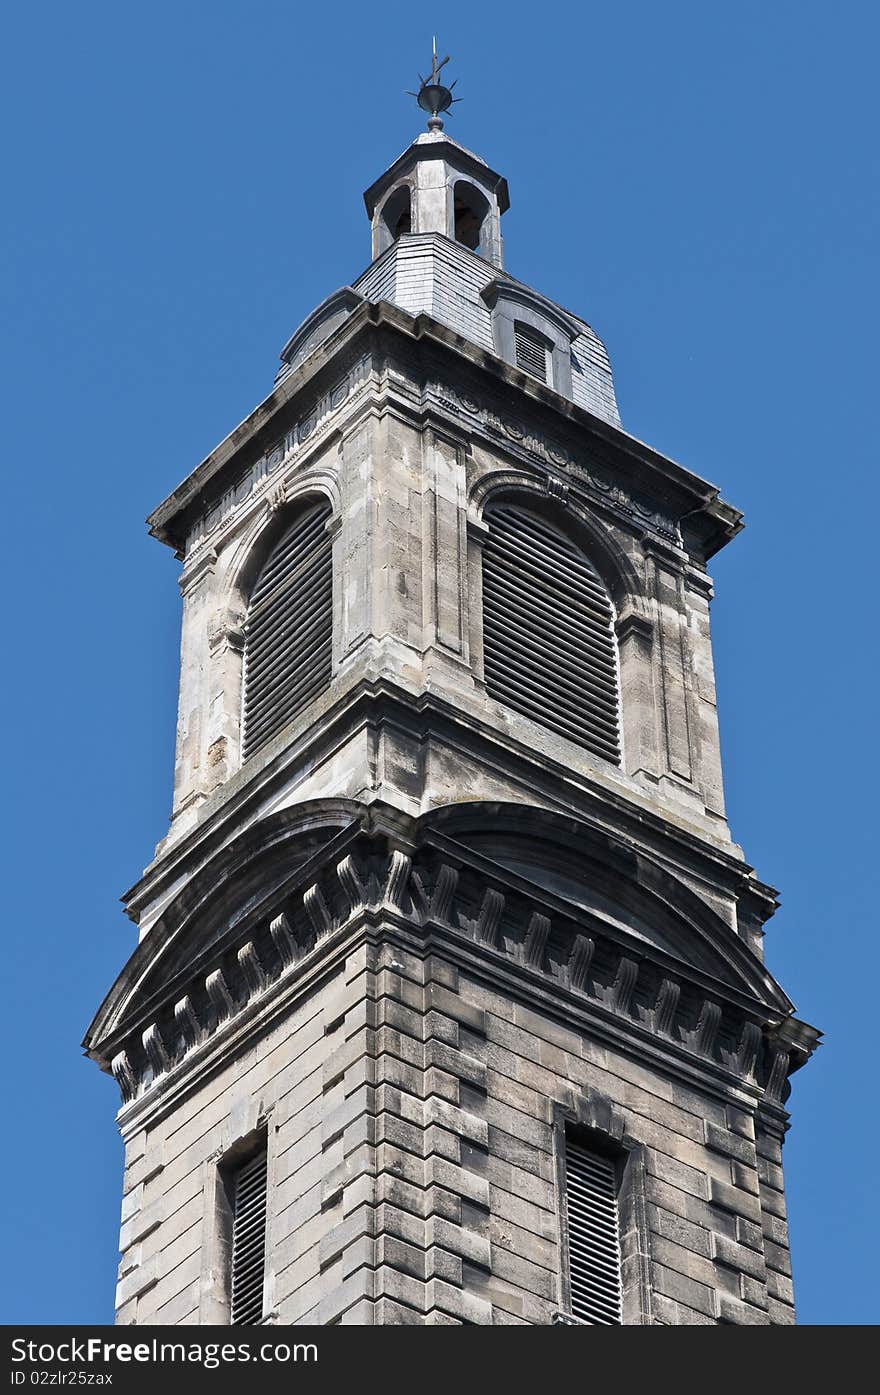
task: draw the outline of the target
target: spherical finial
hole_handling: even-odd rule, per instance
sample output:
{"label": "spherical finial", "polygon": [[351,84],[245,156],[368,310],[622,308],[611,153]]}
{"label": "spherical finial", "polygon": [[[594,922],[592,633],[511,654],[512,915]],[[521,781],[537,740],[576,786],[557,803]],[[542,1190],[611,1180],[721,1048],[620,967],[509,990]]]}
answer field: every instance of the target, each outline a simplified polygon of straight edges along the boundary
{"label": "spherical finial", "polygon": [[450,61],[449,55],[438,61],[436,39],[434,39],[431,72],[429,78],[420,77],[420,87],[418,93],[408,94],[416,97],[419,106],[425,111],[429,113],[428,130],[432,132],[443,131],[443,123],[440,113],[448,111],[452,104],[460,99],[452,97],[455,81],[448,88],[439,81],[441,69]]}

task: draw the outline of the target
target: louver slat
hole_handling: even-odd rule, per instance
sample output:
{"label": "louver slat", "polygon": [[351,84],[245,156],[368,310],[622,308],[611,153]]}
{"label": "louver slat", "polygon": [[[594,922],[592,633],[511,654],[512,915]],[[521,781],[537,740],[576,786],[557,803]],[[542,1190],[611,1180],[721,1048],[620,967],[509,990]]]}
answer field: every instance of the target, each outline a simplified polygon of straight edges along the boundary
{"label": "louver slat", "polygon": [[248,608],[245,657],[243,758],[247,760],[330,683],[332,659],[332,545],[325,526],[330,513],[329,505],[322,503],[310,507],[298,516],[267,558],[256,582]]}
{"label": "louver slat", "polygon": [[[549,652],[536,655],[549,671],[551,676],[562,691],[563,698],[571,702],[576,715],[582,703],[588,707],[594,704],[598,718],[604,716],[604,703],[608,679],[600,674],[590,675],[580,671],[551,648]],[[519,673],[521,680],[534,687],[535,683],[533,672],[534,660],[530,663],[527,657],[518,655],[516,646],[512,645],[507,660]],[[603,722],[616,735],[616,724],[610,717]],[[532,638],[531,643],[536,650],[547,649]],[[509,644],[510,632],[499,623],[498,628],[505,628],[505,643]],[[539,694],[543,687],[542,683],[537,686]],[[561,699],[557,690],[557,702]]]}
{"label": "louver slat", "polygon": [[324,595],[316,606],[305,606],[298,612],[290,614],[280,607],[274,618],[275,623],[269,645],[248,656],[249,662],[248,672],[252,682],[257,675],[271,675],[285,662],[287,654],[296,648],[308,652],[326,619],[324,612]]}
{"label": "louver slat", "polygon": [[264,1149],[235,1173],[234,1186],[231,1275],[231,1322],[235,1325],[256,1325],[262,1320],[266,1248],[267,1155]]}
{"label": "louver slat", "polygon": [[[568,671],[572,673],[581,673],[587,681],[598,683],[603,692],[608,682],[614,680],[615,674],[613,667],[598,654],[594,654],[585,648],[581,654],[568,656]],[[484,604],[492,614],[493,625],[508,633],[514,640],[518,633],[515,625],[508,617],[503,607],[498,606],[484,588]],[[552,643],[538,637],[544,631],[536,630],[531,639],[531,643],[536,650],[544,654],[548,661],[556,657],[556,651]]]}
{"label": "louver slat", "polygon": [[568,1273],[572,1314],[586,1323],[602,1325],[621,1325],[621,1286],[616,1175],[614,1163],[567,1140],[565,1152],[566,1187],[566,1213],[568,1233]]}
{"label": "louver slat", "polygon": [[483,623],[485,683],[490,696],[610,761],[620,763],[617,664],[611,603],[601,578],[573,541],[540,518],[509,504],[487,510],[488,533],[483,552]]}
{"label": "louver slat", "polygon": [[[330,557],[322,553],[307,569],[299,568],[295,575],[291,573],[284,586],[277,589],[259,606],[253,607],[249,617],[253,627],[253,622],[266,611],[271,610],[279,619],[283,617],[285,604],[290,609],[292,595],[296,598],[298,610],[315,604],[322,597],[331,563]],[[265,635],[265,642],[270,642],[274,635],[270,632]]]}
{"label": "louver slat", "polygon": [[[259,596],[270,598],[289,578],[294,572],[299,570],[308,559],[321,554],[316,552],[324,533],[323,524],[317,529],[312,526],[301,530],[294,527],[271,554],[258,579]],[[257,604],[256,590],[251,604]]]}
{"label": "louver slat", "polygon": [[[551,720],[563,725],[577,723],[581,740],[587,731],[599,739],[607,750],[616,755],[616,731],[604,718],[601,708],[596,709],[583,695],[577,696],[563,686],[561,679],[555,678],[554,709]],[[511,684],[506,691],[508,704],[522,710],[528,705],[530,712],[538,722],[544,724],[544,681],[554,681],[553,673],[547,673],[541,683],[535,681],[530,670],[524,665],[519,665],[515,659],[505,656],[504,662],[510,667]]]}
{"label": "louver slat", "polygon": [[[607,603],[607,598],[602,588],[596,584],[595,579],[566,554],[567,574],[559,576],[557,580],[560,590],[567,591],[578,606],[600,615],[604,613]],[[519,532],[515,544],[506,549],[521,570],[540,584],[543,582],[547,547],[553,545],[553,539],[533,540]],[[503,537],[499,545],[504,546]]]}
{"label": "louver slat", "polygon": [[[548,621],[552,623],[558,615],[558,597],[549,596],[545,587],[542,597],[524,583],[506,562],[510,574],[504,577],[501,585],[494,575],[484,575],[484,591],[506,607],[513,584],[520,599],[519,606],[528,618],[534,631],[541,634],[546,633]],[[583,655],[604,664],[609,671],[616,672],[607,626],[604,622],[600,626],[585,619],[583,624],[578,623],[576,616],[570,611],[566,621],[571,632],[569,650],[581,649],[587,652]]]}
{"label": "louver slat", "polygon": [[249,651],[256,655],[271,651],[282,628],[318,612],[326,592],[326,583],[330,569],[328,561],[317,568],[300,571],[259,606],[252,606],[248,616]]}
{"label": "louver slat", "polygon": [[544,340],[540,334],[521,322],[516,322],[514,327],[516,365],[540,381],[547,383],[547,353]]}

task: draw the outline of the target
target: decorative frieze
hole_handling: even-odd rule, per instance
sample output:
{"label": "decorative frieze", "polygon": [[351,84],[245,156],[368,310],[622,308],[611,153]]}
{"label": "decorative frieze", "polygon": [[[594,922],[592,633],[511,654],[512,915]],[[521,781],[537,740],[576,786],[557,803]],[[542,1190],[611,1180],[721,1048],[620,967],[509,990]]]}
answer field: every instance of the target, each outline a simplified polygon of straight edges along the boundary
{"label": "decorative frieze", "polygon": [[[571,485],[559,472],[567,472],[578,485],[608,509],[674,543],[680,544],[675,521],[626,491],[597,464],[509,414],[479,402],[468,393],[441,382],[429,384],[428,395],[458,415],[464,414],[470,427],[482,427],[488,440],[503,440],[509,450],[556,472],[548,478],[548,489],[558,498],[566,498]],[[257,492],[263,494],[270,509],[281,508],[286,500],[286,481],[271,483],[329,429],[337,413],[369,376],[370,360],[365,357],[352,367],[348,374],[311,406],[194,523],[187,540],[186,555],[190,558],[230,516],[245,507]]]}
{"label": "decorative frieze", "polygon": [[[508,450],[548,467],[568,472],[581,488],[610,510],[676,544],[681,544],[674,521],[627,492],[604,472],[594,459],[588,460],[580,453],[576,454],[557,440],[536,431],[534,425],[479,401],[469,393],[438,381],[429,388],[439,403],[457,414],[464,413],[470,428],[482,427],[488,439],[503,440]],[[559,497],[565,497],[570,486],[557,476],[548,481],[548,489]]]}

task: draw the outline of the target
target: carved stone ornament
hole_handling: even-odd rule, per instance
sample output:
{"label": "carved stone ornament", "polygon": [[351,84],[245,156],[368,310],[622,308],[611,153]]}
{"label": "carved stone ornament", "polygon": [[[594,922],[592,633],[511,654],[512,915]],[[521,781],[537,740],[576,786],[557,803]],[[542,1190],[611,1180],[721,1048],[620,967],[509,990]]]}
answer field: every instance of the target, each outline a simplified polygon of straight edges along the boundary
{"label": "carved stone ornament", "polygon": [[241,652],[244,646],[244,616],[240,611],[227,607],[213,612],[209,615],[207,628],[209,651],[212,656],[217,656],[227,647],[236,653]]}
{"label": "carved stone ornament", "polygon": [[[532,424],[526,425],[505,413],[496,411],[480,403],[470,394],[457,389],[453,391],[444,384],[437,384],[438,398],[454,410],[463,409],[472,424],[480,424],[490,436],[501,437],[512,444],[514,449],[541,463],[568,471],[581,487],[594,492],[606,507],[652,530],[662,538],[677,543],[678,537],[674,520],[658,512],[611,481],[598,464],[575,455],[560,443],[537,432]],[[551,476],[545,487],[548,493],[560,492],[555,496],[563,499],[570,486],[556,476]]]}
{"label": "carved stone ornament", "polygon": [[270,513],[278,512],[288,503],[288,494],[286,481],[282,481],[269,492],[267,499],[267,506]]}

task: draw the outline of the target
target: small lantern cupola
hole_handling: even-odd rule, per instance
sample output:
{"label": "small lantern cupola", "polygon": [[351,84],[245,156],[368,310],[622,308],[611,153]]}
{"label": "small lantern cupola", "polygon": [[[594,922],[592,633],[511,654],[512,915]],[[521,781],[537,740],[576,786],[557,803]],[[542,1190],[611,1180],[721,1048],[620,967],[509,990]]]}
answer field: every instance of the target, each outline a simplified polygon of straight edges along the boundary
{"label": "small lantern cupola", "polygon": [[435,48],[430,80],[422,79],[417,101],[430,115],[427,129],[363,195],[372,225],[372,255],[374,260],[403,235],[423,233],[438,233],[476,253],[500,269],[503,265],[500,219],[510,204],[506,180],[488,167],[484,161],[445,134],[440,114],[453,104],[452,89],[444,87],[437,79],[448,57],[438,62]]}

